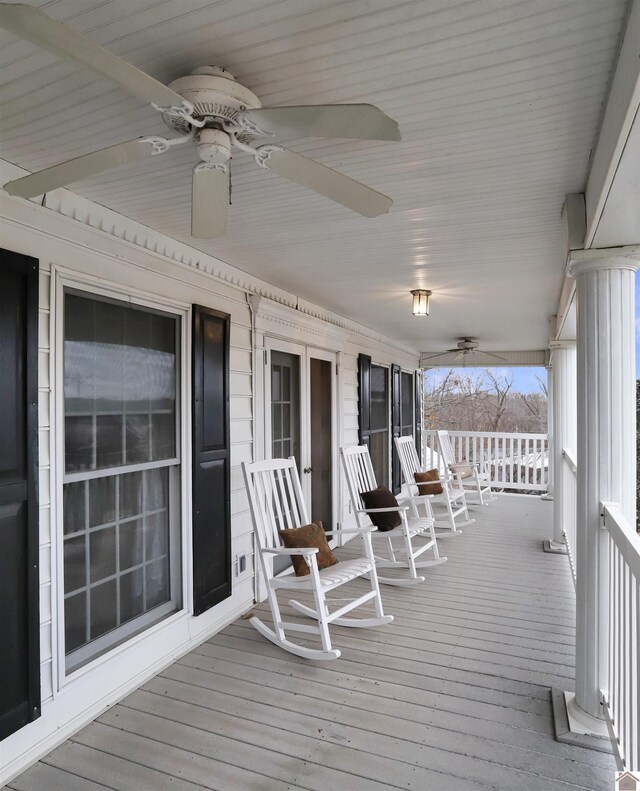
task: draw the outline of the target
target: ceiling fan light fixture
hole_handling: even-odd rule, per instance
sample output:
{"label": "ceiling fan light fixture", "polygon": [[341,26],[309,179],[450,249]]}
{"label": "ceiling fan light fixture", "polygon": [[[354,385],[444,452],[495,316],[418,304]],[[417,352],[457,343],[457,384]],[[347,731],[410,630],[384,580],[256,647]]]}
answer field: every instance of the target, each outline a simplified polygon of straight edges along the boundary
{"label": "ceiling fan light fixture", "polygon": [[423,289],[416,289],[409,292],[413,295],[412,312],[414,316],[428,316],[430,307],[429,302],[432,291]]}

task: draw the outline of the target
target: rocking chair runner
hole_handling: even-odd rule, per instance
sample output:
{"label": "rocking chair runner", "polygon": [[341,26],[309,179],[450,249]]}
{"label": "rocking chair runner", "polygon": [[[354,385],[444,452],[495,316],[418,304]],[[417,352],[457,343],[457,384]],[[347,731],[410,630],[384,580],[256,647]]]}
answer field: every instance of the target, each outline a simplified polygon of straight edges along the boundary
{"label": "rocking chair runner", "polygon": [[[398,586],[408,586],[423,582],[426,578],[417,574],[417,570],[446,562],[447,557],[440,557],[434,530],[434,521],[429,503],[424,502],[425,516],[421,518],[409,518],[408,513],[410,506],[406,505],[380,509],[365,509],[361,493],[377,489],[377,484],[368,448],[362,445],[340,448],[351,501],[359,529],[371,529],[369,514],[377,512],[397,512],[402,520],[400,526],[393,531],[381,532],[374,528],[372,534],[373,540],[386,542],[387,559],[376,555],[375,560],[378,569],[393,568],[404,568],[409,570],[409,577],[398,578],[378,576],[378,582]],[[430,548],[433,552],[433,560],[415,562],[418,558]],[[427,542],[417,547],[412,546],[414,537],[427,537]],[[394,547],[393,541],[401,543],[401,547]]]}
{"label": "rocking chair runner", "polygon": [[452,466],[457,464],[454,453],[451,438],[445,429],[436,431],[440,453],[445,466],[445,474],[448,473],[451,479],[463,487],[468,493],[477,495],[477,504],[486,505],[491,501],[496,499],[496,495],[492,491],[489,476],[477,463],[468,461],[467,463],[471,471],[471,475],[464,477],[452,470]]}
{"label": "rocking chair runner", "polygon": [[[403,478],[406,483],[410,506],[414,517],[419,518],[419,506],[424,504],[430,506],[431,502],[444,504],[447,512],[447,518],[446,529],[435,532],[437,537],[463,534],[457,527],[473,524],[476,520],[469,518],[467,506],[465,489],[456,482],[444,477],[432,482],[440,484],[443,490],[441,494],[434,494],[420,495],[418,485],[415,481],[415,473],[423,472],[417,452],[413,436],[394,437]],[[464,519],[457,524],[456,518],[462,515]],[[435,527],[442,526],[442,522],[435,521]]]}
{"label": "rocking chair runner", "polygon": [[[307,659],[326,660],[338,658],[342,652],[332,647],[329,631],[329,624],[354,627],[372,627],[390,623],[394,616],[384,614],[377,577],[371,539],[372,529],[339,530],[341,534],[354,533],[360,535],[364,544],[365,556],[340,562],[333,566],[319,570],[316,557],[317,547],[288,549],[281,546],[278,530],[299,528],[310,523],[303,496],[295,460],[291,458],[252,463],[243,462],[242,466],[254,526],[256,553],[260,558],[261,567],[268,590],[268,596],[273,622],[273,629],[255,616],[249,622],[264,636],[285,650]],[[313,595],[314,607],[309,607],[294,599],[288,602],[293,609],[317,621],[317,625],[288,622],[282,619],[276,593],[280,589],[290,591],[307,591]],[[369,579],[371,590],[354,598],[338,600],[347,603],[330,613],[327,594],[348,582],[365,576]],[[310,569],[309,576],[298,577],[286,572],[275,578],[272,572],[272,557],[302,555]],[[286,631],[320,634],[322,649],[316,649],[288,640]],[[374,601],[376,616],[360,618],[346,617],[347,613],[369,601]],[[339,531],[325,531],[329,535]]]}

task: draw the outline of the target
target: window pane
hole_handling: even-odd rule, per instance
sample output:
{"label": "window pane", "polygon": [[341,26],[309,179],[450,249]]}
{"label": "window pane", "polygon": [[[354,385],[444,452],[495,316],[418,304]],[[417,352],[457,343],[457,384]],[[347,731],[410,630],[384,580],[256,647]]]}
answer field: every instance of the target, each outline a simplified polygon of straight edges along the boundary
{"label": "window pane", "polygon": [[64,584],[65,594],[86,586],[86,535],[64,539]]}
{"label": "window pane", "polygon": [[136,519],[121,524],[119,531],[119,562],[121,570],[125,570],[137,565],[142,564],[144,559],[143,532],[143,519]]}
{"label": "window pane", "polygon": [[64,487],[63,503],[64,523],[64,533],[67,534],[77,532],[85,529],[85,492],[86,482],[83,481],[69,484]]}
{"label": "window pane", "polygon": [[387,428],[389,417],[388,413],[389,409],[388,404],[388,369],[381,367],[372,365],[370,375],[371,397],[371,407],[370,426],[372,430]]}
{"label": "window pane", "polygon": [[90,558],[90,583],[97,582],[116,573],[116,528],[112,527],[91,532],[89,536]]}
{"label": "window pane", "polygon": [[151,563],[146,566],[146,608],[150,609],[164,603],[169,598],[168,577],[168,568],[167,559],[164,559]]}
{"label": "window pane", "polygon": [[142,511],[143,487],[143,472],[137,472],[119,476],[120,500],[120,508],[119,515],[121,519],[139,515]]}
{"label": "window pane", "polygon": [[82,592],[65,599],[65,644],[67,652],[74,650],[87,642],[86,625],[86,593]]}
{"label": "window pane", "polygon": [[151,460],[153,438],[153,459],[175,457],[176,397],[176,319],[155,314],[128,306],[67,294],[65,298],[64,388],[65,392],[65,433],[66,437],[65,468],[69,472],[106,468]]}
{"label": "window pane", "polygon": [[94,479],[87,482],[89,489],[89,526],[92,527],[114,522],[116,518],[116,477],[110,477]]}
{"label": "window pane", "polygon": [[150,437],[149,414],[136,415],[127,415],[126,420],[126,463],[130,464],[146,462],[150,460]]}
{"label": "window pane", "polygon": [[90,588],[90,633],[91,639],[95,639],[101,635],[115,628],[118,622],[117,615],[116,580],[112,580]]}
{"label": "window pane", "polygon": [[124,574],[120,577],[120,593],[121,623],[125,623],[144,612],[144,573],[142,568],[138,568],[128,573]]}
{"label": "window pane", "polygon": [[151,459],[158,460],[172,458],[176,457],[176,437],[175,416],[173,412],[157,413],[151,415],[151,430],[152,444]]}
{"label": "window pane", "polygon": [[65,423],[65,463],[67,472],[85,471],[94,468],[93,459],[93,416],[66,416]]}

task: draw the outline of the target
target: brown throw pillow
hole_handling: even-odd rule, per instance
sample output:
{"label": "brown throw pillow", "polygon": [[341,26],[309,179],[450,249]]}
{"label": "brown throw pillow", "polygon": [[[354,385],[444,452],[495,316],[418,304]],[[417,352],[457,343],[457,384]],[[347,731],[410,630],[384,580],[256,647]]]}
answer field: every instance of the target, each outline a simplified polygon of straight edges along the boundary
{"label": "brown throw pillow", "polygon": [[[367,492],[362,492],[361,497],[366,509],[393,507],[398,507],[397,500],[391,491],[383,485],[379,485],[377,489]],[[390,512],[373,513],[368,515],[372,522],[381,532],[389,531],[401,524],[401,518],[399,512],[389,511]]]}
{"label": "brown throw pillow", "polygon": [[[335,565],[338,561],[328,544],[321,520],[307,525],[297,528],[280,530],[279,534],[285,547],[290,549],[295,548],[317,547],[319,551],[316,555],[318,568],[323,569]],[[291,560],[296,576],[305,576],[310,574],[310,568],[304,557],[300,555],[292,555]]]}
{"label": "brown throw pillow", "polygon": [[473,476],[473,470],[469,463],[467,459],[462,459],[460,463],[448,465],[451,472],[457,475],[460,475],[462,479],[469,478]]}
{"label": "brown throw pillow", "polygon": [[430,481],[439,481],[439,473],[438,468],[423,472],[417,472],[413,475],[418,486],[419,495],[435,495],[443,493],[443,487],[439,482],[435,483],[424,483]]}

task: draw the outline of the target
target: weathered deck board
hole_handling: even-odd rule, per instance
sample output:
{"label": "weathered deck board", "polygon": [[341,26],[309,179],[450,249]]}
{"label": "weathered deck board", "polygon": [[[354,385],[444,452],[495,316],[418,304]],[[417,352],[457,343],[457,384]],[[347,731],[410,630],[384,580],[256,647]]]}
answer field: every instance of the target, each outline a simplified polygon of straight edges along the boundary
{"label": "weathered deck board", "polygon": [[[375,791],[390,788],[460,791],[487,788],[551,791],[612,788],[614,758],[554,741],[548,687],[573,688],[574,594],[566,557],[541,553],[541,540],[550,534],[551,505],[536,497],[502,497],[489,507],[473,509],[477,521],[460,536],[439,542],[449,562],[426,571],[427,582],[412,589],[382,587],[386,610],[397,617],[392,625],[376,630],[333,629],[334,643],[344,654],[334,663],[310,663],[283,652],[262,638],[247,621],[239,620],[178,661],[11,783],[15,791],[148,788],[245,790],[302,788]],[[345,557],[359,552],[353,541],[340,552]]]}

